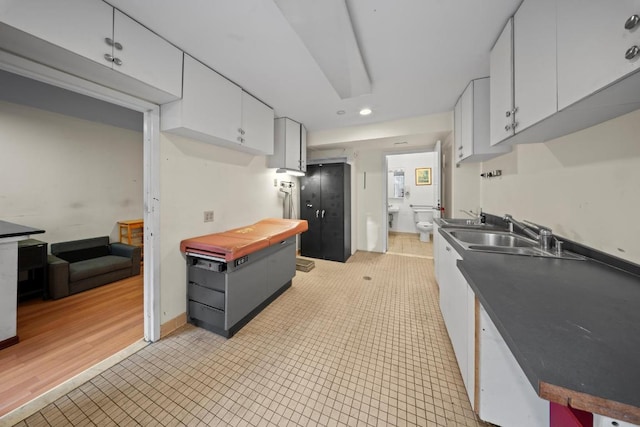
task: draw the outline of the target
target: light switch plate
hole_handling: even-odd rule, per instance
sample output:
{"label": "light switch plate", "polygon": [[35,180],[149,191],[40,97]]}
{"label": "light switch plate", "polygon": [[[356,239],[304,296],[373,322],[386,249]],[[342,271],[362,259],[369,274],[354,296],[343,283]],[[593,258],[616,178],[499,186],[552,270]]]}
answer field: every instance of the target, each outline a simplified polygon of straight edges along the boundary
{"label": "light switch plate", "polygon": [[212,210],[208,211],[204,211],[204,222],[213,222],[214,220],[214,211]]}

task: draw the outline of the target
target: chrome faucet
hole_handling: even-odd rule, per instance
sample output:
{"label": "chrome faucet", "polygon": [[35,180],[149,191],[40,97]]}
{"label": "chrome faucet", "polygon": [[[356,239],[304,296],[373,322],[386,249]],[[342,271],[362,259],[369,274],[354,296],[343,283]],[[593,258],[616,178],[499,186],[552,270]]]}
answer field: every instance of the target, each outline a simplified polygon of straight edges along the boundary
{"label": "chrome faucet", "polygon": [[476,213],[471,210],[468,211],[463,209],[460,209],[460,211],[473,218],[473,223],[476,224],[480,224],[484,222],[484,215],[481,208],[480,209],[478,213]]}
{"label": "chrome faucet", "polygon": [[514,232],[514,225],[520,229],[525,234],[529,237],[539,242],[541,249],[546,250],[550,249],[553,236],[552,230],[548,228],[530,222],[525,220],[524,222],[538,230],[538,233],[532,230],[522,223],[516,220],[509,214],[505,214],[503,220],[509,224],[509,231]]}

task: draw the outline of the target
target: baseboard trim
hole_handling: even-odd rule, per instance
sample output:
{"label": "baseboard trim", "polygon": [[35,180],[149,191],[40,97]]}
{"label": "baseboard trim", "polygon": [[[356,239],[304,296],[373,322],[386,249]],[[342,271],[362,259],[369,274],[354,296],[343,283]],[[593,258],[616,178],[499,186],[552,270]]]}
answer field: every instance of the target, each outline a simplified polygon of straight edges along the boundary
{"label": "baseboard trim", "polygon": [[185,312],[169,320],[161,325],[160,330],[160,340],[186,324],[187,322],[187,316],[186,312]]}
{"label": "baseboard trim", "polygon": [[0,342],[0,350],[9,347],[18,343],[20,341],[19,340],[18,336],[14,336],[1,341]]}

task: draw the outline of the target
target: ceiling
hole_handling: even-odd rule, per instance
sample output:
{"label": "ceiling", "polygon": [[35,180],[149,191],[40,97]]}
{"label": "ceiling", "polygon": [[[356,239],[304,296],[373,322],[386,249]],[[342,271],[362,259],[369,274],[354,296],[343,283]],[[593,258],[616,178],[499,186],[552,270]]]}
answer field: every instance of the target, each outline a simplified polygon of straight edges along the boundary
{"label": "ceiling", "polygon": [[[303,123],[312,132],[434,114],[450,111],[469,80],[489,75],[489,52],[507,19],[515,12],[522,0],[346,0],[355,34],[371,83],[372,93],[342,100],[305,45],[284,16],[274,0],[186,0],[178,2],[174,0],[107,0],[113,5],[236,83],[274,108],[277,116],[286,116]],[[357,113],[365,105],[374,111],[364,118]],[[333,22],[325,22],[327,31],[331,32]],[[295,0],[301,2],[313,2],[318,0]],[[346,114],[338,115],[337,110],[343,110]]]}

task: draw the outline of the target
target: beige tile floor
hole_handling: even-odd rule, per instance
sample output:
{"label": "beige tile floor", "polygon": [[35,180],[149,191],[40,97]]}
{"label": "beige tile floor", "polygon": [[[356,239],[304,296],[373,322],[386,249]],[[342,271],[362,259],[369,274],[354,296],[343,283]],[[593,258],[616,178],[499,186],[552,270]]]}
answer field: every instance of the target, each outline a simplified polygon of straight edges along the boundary
{"label": "beige tile floor", "polygon": [[169,337],[146,347],[21,422],[19,426],[131,426],[135,425],[196,426],[481,426],[470,407],[438,306],[432,260],[417,257],[357,252],[346,264],[315,260],[316,267],[308,273],[298,272],[291,287],[231,339],[227,340],[207,331],[188,325]]}
{"label": "beige tile floor", "polygon": [[433,259],[433,249],[432,242],[420,242],[418,234],[390,232],[388,236],[388,243],[387,254],[395,254],[409,256],[417,256],[429,259]]}

